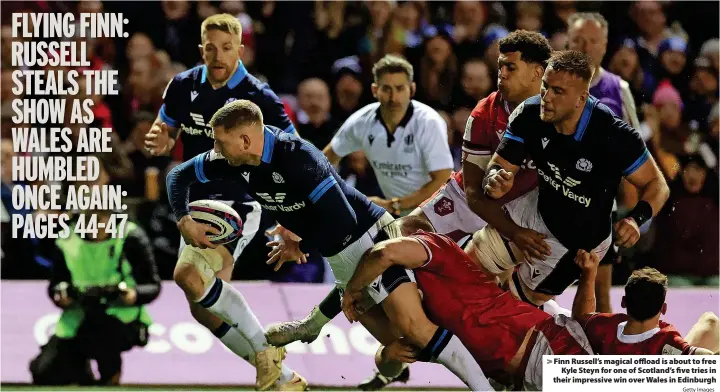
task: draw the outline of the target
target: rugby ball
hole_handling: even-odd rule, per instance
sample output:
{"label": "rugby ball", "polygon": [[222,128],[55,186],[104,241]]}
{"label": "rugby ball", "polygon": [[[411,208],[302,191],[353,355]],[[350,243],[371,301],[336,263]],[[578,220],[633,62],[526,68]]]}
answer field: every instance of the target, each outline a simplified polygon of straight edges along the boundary
{"label": "rugby ball", "polygon": [[215,200],[198,200],[189,204],[189,211],[190,215],[195,221],[209,225],[219,230],[220,234],[216,235],[212,234],[208,234],[207,238],[211,243],[219,245],[231,242],[241,236],[243,224],[241,219],[237,212],[228,205],[222,202]]}

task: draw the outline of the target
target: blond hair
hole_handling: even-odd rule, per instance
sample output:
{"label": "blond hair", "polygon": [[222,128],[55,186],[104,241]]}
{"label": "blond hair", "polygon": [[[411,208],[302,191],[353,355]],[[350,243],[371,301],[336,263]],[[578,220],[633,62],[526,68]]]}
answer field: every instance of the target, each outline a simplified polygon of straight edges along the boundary
{"label": "blond hair", "polygon": [[204,42],[208,31],[213,30],[219,30],[230,34],[237,38],[239,42],[241,41],[242,31],[242,26],[238,19],[230,14],[225,13],[223,14],[216,14],[209,17],[204,20],[201,26],[201,38]]}

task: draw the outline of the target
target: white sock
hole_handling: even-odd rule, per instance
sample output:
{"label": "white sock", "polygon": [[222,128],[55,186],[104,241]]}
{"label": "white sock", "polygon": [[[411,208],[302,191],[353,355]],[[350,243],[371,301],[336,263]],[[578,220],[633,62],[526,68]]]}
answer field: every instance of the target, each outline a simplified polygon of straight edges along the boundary
{"label": "white sock", "polygon": [[277,381],[276,380],[276,384],[284,384],[290,382],[294,378],[294,374],[293,370],[289,368],[284,364],[283,363],[281,371],[281,375]]}
{"label": "white sock", "polygon": [[[217,330],[213,332],[220,341],[234,353],[248,362],[255,368],[255,351],[250,344],[237,329],[233,328],[228,323],[224,323]],[[276,383],[279,384],[289,383],[294,377],[294,372],[283,363],[280,377]]]}
{"label": "white sock", "polygon": [[453,335],[443,350],[437,354],[437,362],[443,365],[452,372],[466,384],[472,391],[495,391],[484,374],[484,373],[474,358],[457,337]]}
{"label": "white sock", "polygon": [[229,284],[216,277],[215,283],[207,290],[203,298],[197,302],[212,313],[238,330],[249,343],[255,352],[265,351],[269,346],[264,335],[264,329],[248,305],[241,293]]}
{"label": "white sock", "polygon": [[255,351],[250,344],[238,330],[231,327],[228,323],[223,323],[217,330],[213,332],[223,344],[235,354],[244,359],[252,365],[255,366]]}

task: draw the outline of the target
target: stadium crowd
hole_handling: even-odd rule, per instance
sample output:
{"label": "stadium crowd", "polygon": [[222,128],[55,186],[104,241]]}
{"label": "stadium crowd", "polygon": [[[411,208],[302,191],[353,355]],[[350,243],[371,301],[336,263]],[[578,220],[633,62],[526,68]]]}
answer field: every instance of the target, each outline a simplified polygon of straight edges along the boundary
{"label": "stadium crowd", "polygon": [[[249,72],[267,82],[279,96],[299,133],[322,150],[349,115],[373,100],[370,90],[372,65],[389,52],[402,55],[414,66],[417,89],[415,99],[436,109],[447,122],[449,142],[457,170],[460,166],[462,137],[469,114],[477,102],[497,88],[497,41],[514,29],[541,31],[557,51],[568,46],[567,19],[576,12],[601,12],[609,22],[609,38],[603,66],[629,83],[641,124],[639,129],[670,185],[671,197],[634,248],[621,251],[621,263],[614,268],[614,283],[624,283],[633,269],[650,265],[669,275],[671,286],[718,285],[718,72],[720,45],[716,36],[718,19],[703,17],[718,14],[718,3],[698,3],[689,8],[679,3],[645,1],[633,3],[603,2],[406,2],[384,1],[360,2],[307,2],[173,1],[142,3],[86,1],[78,3],[35,1],[3,4],[2,47],[2,203],[6,213],[15,213],[10,200],[12,144],[12,99],[21,98],[12,93],[11,34],[9,16],[13,12],[122,12],[129,21],[129,39],[88,39],[92,69],[118,69],[121,83],[119,96],[93,96],[96,126],[114,128],[113,153],[104,158],[112,182],[123,186],[133,207],[133,218],[149,235],[160,278],[171,280],[180,239],[164,191],[165,174],[181,160],[183,144],[177,143],[171,157],[152,157],[142,145],[161,105],[165,89],[173,75],[199,64],[200,23],[209,16],[223,11],[237,16],[243,27],[243,63]],[[42,254],[43,243],[28,239],[12,239],[6,219],[2,224],[2,276],[6,279],[46,279],[50,262]],[[285,265],[278,274],[259,260],[266,260],[265,238],[260,234],[242,258],[248,261],[234,271],[234,279],[322,282],[324,266],[317,260],[304,266]],[[366,195],[383,195],[362,151],[344,158],[339,174]],[[66,124],[73,130],[80,125]]]}

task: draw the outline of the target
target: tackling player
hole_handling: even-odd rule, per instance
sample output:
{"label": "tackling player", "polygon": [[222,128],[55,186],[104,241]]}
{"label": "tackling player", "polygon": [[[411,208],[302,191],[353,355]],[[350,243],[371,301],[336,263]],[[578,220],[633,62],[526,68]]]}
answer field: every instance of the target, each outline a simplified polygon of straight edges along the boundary
{"label": "tackling player", "polygon": [[[208,17],[201,26],[201,53],[204,64],[178,74],[169,83],[163,96],[164,103],[145,141],[146,147],[154,156],[170,154],[178,136],[183,142],[183,157],[185,161],[213,147],[213,130],[206,123],[222,105],[237,99],[251,99],[261,106],[269,123],[291,133],[296,132],[284,111],[282,103],[270,88],[248,73],[240,60],[243,50],[241,39],[241,25],[233,15],[221,14]],[[261,207],[234,184],[219,182],[192,187],[191,200],[216,199],[228,203],[238,212],[244,223],[243,236],[234,241],[212,250],[203,250],[188,246],[182,241],[174,276],[176,282],[184,291],[194,318],[211,331],[235,354],[247,360],[257,368],[257,388],[266,389],[276,383],[281,388],[304,388],[308,383],[286,366],[276,366],[284,354],[283,350],[268,345],[264,336],[264,329],[246,303],[242,295],[230,285],[226,285],[226,294],[232,301],[234,309],[228,318],[222,319],[218,317],[227,313],[216,308],[231,305],[224,302],[214,303],[197,281],[218,278],[230,282],[234,263],[259,229]],[[195,261],[209,259],[209,266]]]}
{"label": "tackling player", "polygon": [[487,269],[510,270],[519,264],[509,281],[509,288],[526,302],[538,305],[560,294],[579,277],[579,271],[573,260],[578,250],[592,251],[603,257],[611,244],[611,211],[616,192],[623,177],[639,190],[641,200],[628,216],[616,224],[617,245],[627,247],[633,246],[640,237],[639,227],[661,209],[670,194],[666,182],[638,133],[588,93],[593,68],[589,56],[576,51],[553,52],[544,75],[541,94],[524,101],[513,113],[502,141],[490,162],[483,184],[488,196],[498,200],[509,192],[524,160],[528,157],[534,161],[538,173],[539,188],[505,205],[505,209],[516,224],[532,229],[546,236],[545,240],[551,248],[551,254],[545,259],[534,258],[533,263],[522,263],[522,255],[512,250],[493,227],[487,227],[472,239],[476,258]]}
{"label": "tackling player", "polygon": [[[432,227],[424,220],[414,217],[405,217],[396,222],[406,236],[387,240],[376,244],[359,265],[348,285],[343,301],[343,309],[351,322],[356,319],[355,300],[362,289],[387,269],[396,266],[414,269],[422,295],[422,307],[413,307],[420,312],[424,308],[430,320],[446,328],[460,338],[488,377],[505,386],[515,385],[515,390],[542,390],[543,355],[577,355],[592,354],[592,350],[579,324],[565,315],[552,316],[513,297],[511,293],[498,287],[493,276],[485,274],[453,240],[443,235],[431,233]],[[392,353],[402,352],[395,342],[386,357],[412,362],[413,356],[393,357]]]}
{"label": "tackling player", "polygon": [[[483,228],[486,220],[499,227],[508,238],[512,238],[522,250],[538,257],[548,252],[547,245],[542,242],[542,236],[530,230],[520,228],[502,212],[501,205],[483,196],[482,183],[485,168],[502,137],[511,111],[524,100],[538,93],[546,61],[550,58],[552,49],[546,38],[539,33],[518,30],[499,41],[500,54],[498,80],[499,90],[479,102],[467,122],[463,145],[463,170],[455,174],[429,199],[410,213],[431,223],[436,232],[446,235],[461,243],[475,232]],[[284,345],[297,340],[310,343],[319,335],[322,327],[341,311],[336,307],[340,300],[332,300],[328,298],[305,319],[278,324],[268,328],[268,341],[277,345]],[[523,170],[518,176],[517,185],[503,200],[510,200],[536,187],[537,181],[535,171]],[[388,76],[405,78],[404,72]],[[378,94],[381,101],[384,93],[379,89]],[[410,101],[409,91],[405,91],[407,101]]]}
{"label": "tackling player", "polygon": [[717,316],[710,312],[703,314],[684,339],[672,324],[659,320],[666,313],[667,307],[665,301],[667,290],[667,277],[655,269],[647,267],[633,272],[627,282],[621,306],[627,310],[627,314],[596,313],[595,282],[598,266],[598,255],[589,255],[578,264],[582,272],[573,306],[573,317],[582,325],[595,352],[599,354],[611,355],[710,355],[719,351],[720,330]]}
{"label": "tackling player", "polygon": [[463,166],[440,191],[412,214],[428,219],[436,232],[447,235],[460,243],[488,224],[496,228],[523,251],[538,258],[547,253],[547,246],[538,233],[518,226],[504,214],[501,207],[503,203],[516,198],[537,187],[537,177],[532,162],[526,162],[524,166],[532,170],[521,170],[516,181],[517,185],[497,203],[483,195],[482,183],[488,163],[501,141],[511,112],[521,103],[539,92],[546,62],[550,57],[552,49],[546,38],[541,33],[518,30],[499,40],[498,77],[498,90],[479,102],[468,119],[463,140]]}
{"label": "tackling player", "polygon": [[[432,195],[446,182],[452,171],[453,159],[449,148],[446,123],[434,109],[412,99],[416,88],[413,78],[414,72],[412,65],[406,59],[388,54],[374,65],[372,91],[378,101],[361,108],[347,119],[322,152],[335,167],[342,158],[358,150],[364,151],[375,173],[384,197],[371,196],[370,200],[397,216],[409,213]],[[303,320],[285,322],[269,326],[266,335],[271,344],[282,346],[295,340],[312,341],[319,335],[323,325],[340,313],[340,295],[335,289]],[[403,368],[404,374],[389,378],[406,381],[408,374]],[[359,387],[366,390],[365,382]]]}
{"label": "tackling player", "polygon": [[[263,117],[259,107],[246,99],[227,104],[215,114],[209,124],[214,129],[215,148],[173,168],[167,179],[168,196],[182,234],[189,244],[201,248],[216,248],[206,237],[208,226],[194,221],[188,212],[188,191],[194,182],[233,181],[246,186],[249,191],[285,230],[283,241],[271,242],[270,263],[302,260],[310,249],[315,249],[328,260],[341,290],[353,274],[355,267],[364,253],[373,246],[379,234],[391,238],[397,236],[386,227],[394,220],[390,214],[344,183],[321,152],[310,143],[299,138],[263,124]],[[428,361],[435,358],[472,388],[484,388],[482,371],[458,339],[446,333],[442,345],[431,346]],[[411,271],[395,267],[379,277],[363,292],[367,309],[384,301],[399,285],[416,281]],[[224,313],[222,318],[232,318],[232,313],[238,309],[231,297],[226,297],[228,284],[217,278],[195,282],[196,286],[207,294],[200,300],[220,304],[214,310]],[[370,312],[361,322],[379,341],[389,343],[391,331],[379,325],[374,313]]]}

